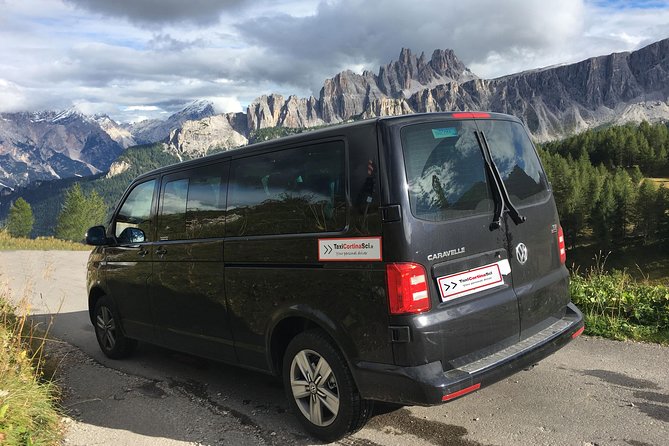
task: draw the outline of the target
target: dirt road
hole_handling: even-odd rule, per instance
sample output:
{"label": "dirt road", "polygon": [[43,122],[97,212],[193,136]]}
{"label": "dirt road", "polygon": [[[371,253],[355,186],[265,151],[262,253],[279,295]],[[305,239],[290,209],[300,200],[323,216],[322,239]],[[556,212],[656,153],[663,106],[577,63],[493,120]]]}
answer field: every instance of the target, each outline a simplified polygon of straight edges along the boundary
{"label": "dirt road", "polygon": [[[314,444],[288,412],[281,385],[271,377],[143,344],[134,357],[123,361],[109,361],[99,352],[87,314],[84,275],[87,254],[79,252],[0,252],[0,283],[7,283],[15,300],[25,296],[32,304],[31,312],[46,326],[52,319],[51,334],[65,343],[53,343],[52,354],[62,357],[60,381],[66,392],[63,404],[71,419],[67,437],[67,445],[171,445],[192,444],[215,445],[253,445]],[[414,407],[395,410],[383,406],[364,429],[339,443],[350,446],[399,445],[669,445],[669,348],[653,345],[617,342],[581,337],[530,371],[526,371],[446,405],[428,408]]]}

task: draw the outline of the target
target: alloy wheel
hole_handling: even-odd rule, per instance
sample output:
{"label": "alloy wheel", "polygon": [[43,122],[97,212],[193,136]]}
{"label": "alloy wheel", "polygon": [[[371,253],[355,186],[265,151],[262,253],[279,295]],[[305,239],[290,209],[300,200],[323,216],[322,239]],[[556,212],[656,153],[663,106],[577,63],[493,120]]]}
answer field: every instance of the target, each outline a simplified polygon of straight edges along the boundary
{"label": "alloy wheel", "polygon": [[106,350],[113,350],[116,344],[116,324],[111,310],[105,306],[101,306],[99,309],[96,320],[96,324],[98,331],[100,340]]}
{"label": "alloy wheel", "polygon": [[306,418],[316,426],[323,427],[330,425],[335,419],[339,411],[340,398],[338,384],[331,367],[325,359],[315,351],[305,349],[297,353],[293,358],[290,369],[290,383],[293,396],[299,409]]}

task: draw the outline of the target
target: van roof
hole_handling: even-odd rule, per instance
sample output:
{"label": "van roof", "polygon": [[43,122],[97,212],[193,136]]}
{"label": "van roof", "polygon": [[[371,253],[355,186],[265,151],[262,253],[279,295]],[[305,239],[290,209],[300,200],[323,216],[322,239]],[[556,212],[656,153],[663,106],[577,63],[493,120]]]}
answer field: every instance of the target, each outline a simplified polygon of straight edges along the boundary
{"label": "van roof", "polygon": [[449,119],[459,120],[468,119],[500,119],[521,122],[518,118],[511,115],[501,113],[469,111],[465,112],[455,111],[451,112],[441,112],[419,113],[403,115],[377,117],[351,122],[331,125],[297,134],[235,148],[218,153],[199,158],[181,162],[149,171],[138,176],[133,182],[146,178],[169,172],[233,158],[239,156],[245,156],[251,153],[272,147],[278,147],[304,141],[321,139],[341,135],[343,131],[353,128],[368,126],[375,126],[380,123],[391,125],[401,125],[410,123]]}

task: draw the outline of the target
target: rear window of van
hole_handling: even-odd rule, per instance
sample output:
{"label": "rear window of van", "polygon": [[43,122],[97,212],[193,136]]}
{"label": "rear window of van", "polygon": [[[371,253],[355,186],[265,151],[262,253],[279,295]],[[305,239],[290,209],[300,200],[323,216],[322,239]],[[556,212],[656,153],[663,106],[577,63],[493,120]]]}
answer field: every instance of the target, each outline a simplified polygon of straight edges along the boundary
{"label": "rear window of van", "polygon": [[432,221],[440,221],[465,217],[492,212],[494,206],[485,170],[483,156],[475,132],[482,131],[486,138],[493,160],[499,171],[512,203],[516,206],[525,206],[544,201],[549,195],[545,174],[527,133],[521,124],[512,121],[486,119],[475,121],[446,121],[407,126],[400,131],[412,213],[416,218]]}
{"label": "rear window of van", "polygon": [[482,154],[475,135],[477,129],[475,121],[443,121],[407,126],[402,129],[401,136],[412,213],[416,218],[432,221],[440,221],[493,212],[492,196],[487,181]]}
{"label": "rear window of van", "polygon": [[515,122],[499,120],[481,120],[477,121],[479,129],[484,133],[489,145],[492,158],[500,173],[512,202],[516,206],[530,205],[544,200],[549,196],[546,177],[536,153],[527,133],[522,125]]}

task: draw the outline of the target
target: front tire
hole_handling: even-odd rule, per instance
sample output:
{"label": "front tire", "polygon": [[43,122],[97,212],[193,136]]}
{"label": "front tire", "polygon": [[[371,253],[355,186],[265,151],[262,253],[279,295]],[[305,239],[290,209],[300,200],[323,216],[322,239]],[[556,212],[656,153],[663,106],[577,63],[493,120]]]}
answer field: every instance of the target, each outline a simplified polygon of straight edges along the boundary
{"label": "front tire", "polygon": [[291,408],[305,428],[314,436],[326,442],[332,442],[360,429],[371,415],[373,406],[371,401],[363,400],[357,390],[352,375],[342,354],[324,333],[319,331],[309,331],[298,334],[288,345],[283,362],[283,378],[285,391]]}
{"label": "front tire", "polygon": [[121,330],[119,313],[113,300],[107,296],[102,296],[96,303],[94,309],[94,317],[93,322],[98,343],[103,353],[108,357],[112,359],[121,359],[130,355],[135,349],[137,345],[137,341],[126,337]]}

